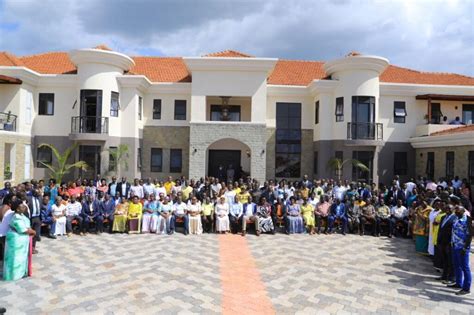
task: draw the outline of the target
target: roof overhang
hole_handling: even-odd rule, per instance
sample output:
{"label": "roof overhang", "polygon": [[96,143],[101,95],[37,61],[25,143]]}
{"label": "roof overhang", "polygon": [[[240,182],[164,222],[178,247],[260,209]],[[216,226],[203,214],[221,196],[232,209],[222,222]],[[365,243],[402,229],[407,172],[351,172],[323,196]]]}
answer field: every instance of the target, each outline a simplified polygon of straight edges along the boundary
{"label": "roof overhang", "polygon": [[215,57],[184,57],[183,60],[189,72],[198,71],[241,71],[264,72],[268,75],[272,72],[278,60],[277,58],[255,58]]}
{"label": "roof overhang", "polygon": [[468,131],[464,132],[442,135],[425,136],[410,138],[410,142],[413,148],[419,148],[445,147],[450,146],[474,146],[474,131]]}
{"label": "roof overhang", "polygon": [[135,63],[133,59],[124,54],[116,52],[99,49],[79,49],[68,52],[72,62],[77,66],[84,63],[94,63],[105,64],[120,68],[124,71],[128,71]]}
{"label": "roof overhang", "polygon": [[0,84],[22,84],[22,80],[19,79],[14,77],[4,75],[0,75]]}
{"label": "roof overhang", "polygon": [[474,101],[474,95],[463,95],[443,94],[424,94],[420,95],[417,95],[416,98],[418,100],[432,100],[457,101],[467,101],[471,102]]}

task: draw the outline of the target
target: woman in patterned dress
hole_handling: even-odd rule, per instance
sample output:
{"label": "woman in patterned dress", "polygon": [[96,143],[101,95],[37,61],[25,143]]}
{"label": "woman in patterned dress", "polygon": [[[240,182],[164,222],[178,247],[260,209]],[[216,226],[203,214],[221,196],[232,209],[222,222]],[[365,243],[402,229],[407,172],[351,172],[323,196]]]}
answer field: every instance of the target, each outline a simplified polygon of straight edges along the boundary
{"label": "woman in patterned dress", "polygon": [[259,203],[257,206],[257,213],[258,219],[259,229],[256,234],[259,235],[263,232],[263,233],[272,232],[272,234],[275,234],[275,230],[273,222],[271,215],[272,211],[271,206],[267,201],[265,197],[261,196],[260,199]]}

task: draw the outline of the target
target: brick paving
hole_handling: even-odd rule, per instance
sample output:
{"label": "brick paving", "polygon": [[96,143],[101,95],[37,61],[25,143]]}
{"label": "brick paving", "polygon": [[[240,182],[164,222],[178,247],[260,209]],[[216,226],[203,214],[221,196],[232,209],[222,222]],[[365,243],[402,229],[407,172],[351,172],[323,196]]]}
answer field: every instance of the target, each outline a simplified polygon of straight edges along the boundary
{"label": "brick paving", "polygon": [[[85,314],[152,314],[156,313],[169,314],[259,313],[267,307],[267,313],[288,314],[369,314],[474,314],[474,296],[458,297],[434,279],[439,275],[434,270],[429,259],[414,252],[414,244],[410,240],[336,235],[263,235],[259,237],[250,234],[246,237],[209,235],[191,236],[176,234],[172,236],[104,234],[53,240],[43,238],[38,247],[40,254],[34,256],[34,277],[10,283],[0,281],[0,305],[6,307],[9,314]],[[246,289],[258,291],[245,303]],[[234,305],[243,305],[240,310]]]}

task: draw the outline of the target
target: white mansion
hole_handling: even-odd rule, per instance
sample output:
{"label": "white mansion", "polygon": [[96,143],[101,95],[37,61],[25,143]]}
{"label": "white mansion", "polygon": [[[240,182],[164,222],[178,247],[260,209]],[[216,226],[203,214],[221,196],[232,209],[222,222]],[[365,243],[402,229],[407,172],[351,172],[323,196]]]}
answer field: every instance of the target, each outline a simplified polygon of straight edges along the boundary
{"label": "white mansion", "polygon": [[[16,182],[32,178],[47,178],[48,174],[38,161],[54,162],[51,151],[37,148],[40,143],[50,143],[63,150],[74,143],[79,145],[74,158],[86,161],[90,169],[83,174],[75,173],[70,176],[92,177],[96,174],[108,175],[110,165],[109,150],[126,143],[129,148],[129,168],[120,172],[129,178],[140,177],[163,178],[168,175],[196,178],[217,174],[222,169],[231,167],[260,180],[271,178],[299,178],[305,174],[318,177],[333,177],[335,172],[327,167],[330,158],[357,159],[369,166],[370,172],[363,173],[346,163],[342,176],[347,179],[388,182],[396,173],[403,178],[419,175],[435,178],[456,175],[474,180],[474,78],[455,74],[422,72],[390,65],[386,58],[355,53],[327,62],[288,60],[255,57],[234,51],[225,51],[198,57],[131,57],[100,46],[94,48],[18,57],[6,52],[0,53],[0,181],[9,180]],[[457,118],[462,125],[448,124]]]}

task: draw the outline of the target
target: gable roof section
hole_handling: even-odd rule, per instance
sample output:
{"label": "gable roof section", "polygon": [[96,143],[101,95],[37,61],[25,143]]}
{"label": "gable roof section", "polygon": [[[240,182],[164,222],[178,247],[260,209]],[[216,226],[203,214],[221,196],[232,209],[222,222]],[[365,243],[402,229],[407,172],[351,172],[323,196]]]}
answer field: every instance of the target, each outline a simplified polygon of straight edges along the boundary
{"label": "gable roof section", "polygon": [[429,135],[431,136],[436,136],[454,134],[466,132],[470,132],[474,131],[474,125],[468,125],[466,126],[462,126],[455,128],[453,128],[436,132],[435,132]]}
{"label": "gable roof section", "polygon": [[151,82],[191,82],[191,76],[188,72],[186,67],[181,57],[132,57],[135,63],[128,73],[129,74],[145,75]]}
{"label": "gable roof section", "polygon": [[7,52],[0,52],[0,65],[5,66],[23,66],[22,62],[15,56]]}
{"label": "gable roof section", "polygon": [[474,78],[462,75],[449,73],[422,72],[392,65],[391,65],[380,75],[380,81],[384,82],[397,83],[427,84],[438,85],[474,85]]}
{"label": "gable roof section", "polygon": [[77,68],[71,61],[67,52],[51,52],[50,53],[46,53],[28,56],[23,57],[19,58],[24,65],[26,67],[39,73],[44,74],[73,74],[77,73]]}
{"label": "gable roof section", "polygon": [[273,71],[267,79],[268,84],[281,85],[285,85],[306,86],[314,80],[317,79],[322,79],[326,77],[326,74],[323,68],[324,62],[312,61],[284,60],[278,60]]}
{"label": "gable roof section", "polygon": [[211,53],[201,56],[204,57],[222,57],[241,58],[253,58],[254,56],[243,53],[238,51],[232,50],[225,50],[219,52]]}

